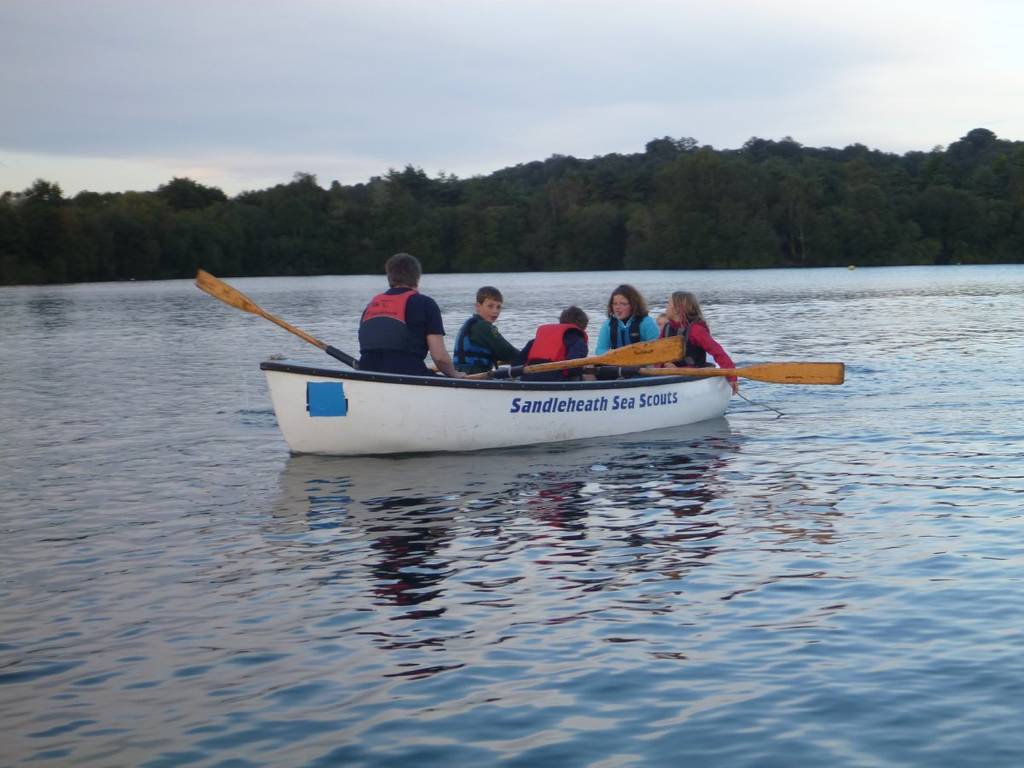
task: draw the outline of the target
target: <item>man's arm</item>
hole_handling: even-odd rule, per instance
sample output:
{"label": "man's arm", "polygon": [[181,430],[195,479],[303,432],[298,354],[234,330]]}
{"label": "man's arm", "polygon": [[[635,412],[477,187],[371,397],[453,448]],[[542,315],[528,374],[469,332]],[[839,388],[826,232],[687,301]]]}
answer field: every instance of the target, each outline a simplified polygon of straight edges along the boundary
{"label": "man's arm", "polygon": [[465,378],[466,374],[455,369],[450,356],[444,344],[444,336],[436,334],[428,334],[426,337],[428,349],[434,364],[437,370],[449,377],[456,378]]}

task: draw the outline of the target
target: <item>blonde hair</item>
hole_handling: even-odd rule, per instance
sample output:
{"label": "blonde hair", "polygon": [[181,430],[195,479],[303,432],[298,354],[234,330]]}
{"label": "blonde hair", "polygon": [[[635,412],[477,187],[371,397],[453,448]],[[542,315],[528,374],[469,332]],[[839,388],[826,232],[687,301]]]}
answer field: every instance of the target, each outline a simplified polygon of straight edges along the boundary
{"label": "blonde hair", "polygon": [[670,301],[680,319],[685,319],[686,323],[700,322],[710,330],[710,325],[704,316],[697,298],[693,293],[684,291],[676,291],[671,294]]}

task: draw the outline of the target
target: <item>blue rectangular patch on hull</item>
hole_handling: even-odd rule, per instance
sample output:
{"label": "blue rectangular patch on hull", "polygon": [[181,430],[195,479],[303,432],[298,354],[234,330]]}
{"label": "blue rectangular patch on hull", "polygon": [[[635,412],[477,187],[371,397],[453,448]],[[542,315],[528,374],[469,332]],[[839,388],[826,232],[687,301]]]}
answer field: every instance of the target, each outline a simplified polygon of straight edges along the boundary
{"label": "blue rectangular patch on hull", "polygon": [[331,417],[347,415],[347,403],[342,382],[307,382],[306,398],[307,402],[307,410],[312,417]]}

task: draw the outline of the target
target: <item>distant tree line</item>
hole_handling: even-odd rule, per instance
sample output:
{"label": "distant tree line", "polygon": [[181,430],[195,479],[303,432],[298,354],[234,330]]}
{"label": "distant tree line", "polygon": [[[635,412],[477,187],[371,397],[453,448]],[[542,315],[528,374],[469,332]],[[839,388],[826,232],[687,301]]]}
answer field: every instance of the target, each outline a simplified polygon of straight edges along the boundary
{"label": "distant tree line", "polygon": [[681,269],[1020,262],[1024,253],[1024,143],[1004,140],[980,127],[943,149],[894,155],[855,144],[842,149],[805,147],[789,138],[778,141],[753,138],[738,150],[716,150],[688,138],[651,140],[643,153],[579,159],[561,155],[464,180],[444,173],[433,179],[412,165],[349,187],[334,182],[325,190],[310,173],[297,173],[290,183],[228,197],[221,190],[177,177],[152,192],[99,193],[83,191],[68,200],[57,183],[38,179],[29,189],[0,195],[0,284],[17,284],[191,277],[199,265],[222,276],[378,273],[386,256],[398,251],[414,252],[430,272],[669,268]]}

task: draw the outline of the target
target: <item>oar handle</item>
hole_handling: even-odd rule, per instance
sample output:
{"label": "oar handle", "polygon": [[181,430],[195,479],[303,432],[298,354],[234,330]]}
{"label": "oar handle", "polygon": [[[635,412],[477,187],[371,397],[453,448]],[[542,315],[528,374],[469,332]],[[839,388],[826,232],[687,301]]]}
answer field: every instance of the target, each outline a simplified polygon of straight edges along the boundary
{"label": "oar handle", "polygon": [[523,374],[525,366],[517,365],[467,375],[465,378],[475,380],[504,379],[517,378]]}
{"label": "oar handle", "polygon": [[318,347],[329,355],[355,369],[359,368],[357,359],[345,352],[325,343],[302,330],[293,326],[285,321],[260,309],[258,313],[265,318],[296,335],[311,344]]}
{"label": "oar handle", "polygon": [[323,351],[342,362],[355,369],[359,369],[358,360],[352,356],[330,345],[324,345]]}

